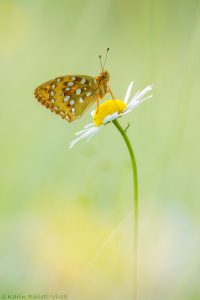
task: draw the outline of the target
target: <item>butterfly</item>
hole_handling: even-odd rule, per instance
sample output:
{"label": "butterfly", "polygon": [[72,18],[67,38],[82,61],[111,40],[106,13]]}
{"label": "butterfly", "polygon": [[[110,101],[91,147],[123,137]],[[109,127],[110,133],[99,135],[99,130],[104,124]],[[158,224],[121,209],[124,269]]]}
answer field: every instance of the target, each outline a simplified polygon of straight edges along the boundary
{"label": "butterfly", "polygon": [[109,92],[114,99],[114,97],[112,93],[108,84],[110,77],[108,72],[104,70],[106,60],[109,49],[108,47],[105,60],[103,66],[101,60],[101,56],[99,56],[101,65],[101,72],[99,76],[94,77],[86,75],[71,75],[61,76],[54,79],[48,81],[39,86],[35,89],[34,94],[38,101],[43,105],[63,118],[69,122],[71,122],[81,117],[83,113],[87,111],[90,107],[90,106],[96,102],[98,106],[100,98],[101,99]]}

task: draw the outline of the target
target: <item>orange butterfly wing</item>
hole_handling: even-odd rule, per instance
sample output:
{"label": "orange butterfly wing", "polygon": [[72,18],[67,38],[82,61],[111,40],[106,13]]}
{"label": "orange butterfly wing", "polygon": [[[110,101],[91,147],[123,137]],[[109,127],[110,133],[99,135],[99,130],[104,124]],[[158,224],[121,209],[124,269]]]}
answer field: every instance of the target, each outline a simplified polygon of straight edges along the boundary
{"label": "orange butterfly wing", "polygon": [[98,85],[95,78],[91,76],[83,75],[69,75],[65,76],[62,76],[52,80],[48,81],[36,88],[34,93],[39,102],[44,105],[52,111],[60,115],[64,119],[70,122],[77,119],[81,117],[84,112],[98,99],[97,90],[98,92]]}

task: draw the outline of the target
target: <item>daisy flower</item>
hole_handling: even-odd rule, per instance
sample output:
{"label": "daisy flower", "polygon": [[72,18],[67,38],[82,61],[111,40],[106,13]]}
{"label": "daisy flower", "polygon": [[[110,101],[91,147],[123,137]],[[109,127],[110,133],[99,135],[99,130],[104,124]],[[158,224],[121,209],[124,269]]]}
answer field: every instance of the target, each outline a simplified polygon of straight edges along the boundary
{"label": "daisy flower", "polygon": [[143,102],[148,99],[149,99],[153,96],[151,95],[146,96],[147,93],[152,90],[152,85],[148,86],[141,91],[139,91],[132,97],[130,97],[133,85],[133,82],[131,82],[128,87],[124,100],[112,99],[106,101],[98,106],[95,111],[92,112],[93,122],[86,125],[83,130],[76,133],[76,138],[69,144],[71,149],[76,143],[82,139],[86,139],[88,141],[103,128],[109,123],[113,123],[120,133],[123,138],[128,150],[130,157],[132,169],[133,177],[133,201],[134,207],[133,211],[134,229],[134,252],[133,256],[134,262],[133,266],[134,276],[133,282],[134,292],[134,299],[138,299],[137,297],[138,291],[137,277],[138,261],[138,232],[139,234],[138,225],[139,225],[138,218],[139,218],[138,211],[139,208],[138,203],[138,183],[137,166],[134,152],[131,143],[127,134],[127,128],[123,129],[119,122],[118,123],[118,118],[122,117],[130,112]]}
{"label": "daisy flower", "polygon": [[70,143],[69,148],[71,149],[76,143],[82,139],[86,139],[88,141],[103,128],[106,126],[103,126],[129,113],[139,105],[146,100],[151,98],[153,95],[145,96],[148,92],[152,90],[153,85],[148,86],[141,91],[139,91],[131,98],[130,96],[133,85],[133,81],[129,84],[124,100],[108,100],[98,106],[95,111],[92,112],[93,122],[86,125],[83,130],[80,131],[75,134],[77,137]]}

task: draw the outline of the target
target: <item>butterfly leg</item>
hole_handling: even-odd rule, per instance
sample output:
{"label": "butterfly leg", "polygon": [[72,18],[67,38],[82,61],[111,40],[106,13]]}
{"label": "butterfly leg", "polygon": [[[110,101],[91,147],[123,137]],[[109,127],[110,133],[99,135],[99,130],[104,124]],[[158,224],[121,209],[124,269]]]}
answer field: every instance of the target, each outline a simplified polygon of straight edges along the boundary
{"label": "butterfly leg", "polygon": [[99,106],[99,101],[98,97],[95,96],[97,105],[96,110],[96,112],[98,112]]}
{"label": "butterfly leg", "polygon": [[108,89],[111,96],[114,102],[117,107],[118,111],[119,109],[119,108],[115,100],[116,100],[116,98],[112,92],[109,86],[108,85]]}
{"label": "butterfly leg", "polygon": [[111,96],[114,101],[116,98],[112,92],[109,86],[108,85],[108,89]]}

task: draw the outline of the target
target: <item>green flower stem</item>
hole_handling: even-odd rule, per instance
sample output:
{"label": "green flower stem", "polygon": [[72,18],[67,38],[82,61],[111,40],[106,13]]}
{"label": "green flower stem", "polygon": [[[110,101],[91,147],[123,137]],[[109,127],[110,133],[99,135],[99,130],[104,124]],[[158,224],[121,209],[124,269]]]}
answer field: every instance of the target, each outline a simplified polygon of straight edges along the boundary
{"label": "green flower stem", "polygon": [[119,123],[117,119],[116,118],[113,122],[113,123],[119,131],[121,134],[127,146],[131,160],[132,165],[133,179],[133,183],[134,203],[134,300],[138,300],[137,295],[138,295],[137,290],[137,271],[138,251],[138,183],[137,168],[136,161],[132,146],[126,132],[129,126],[124,130]]}

